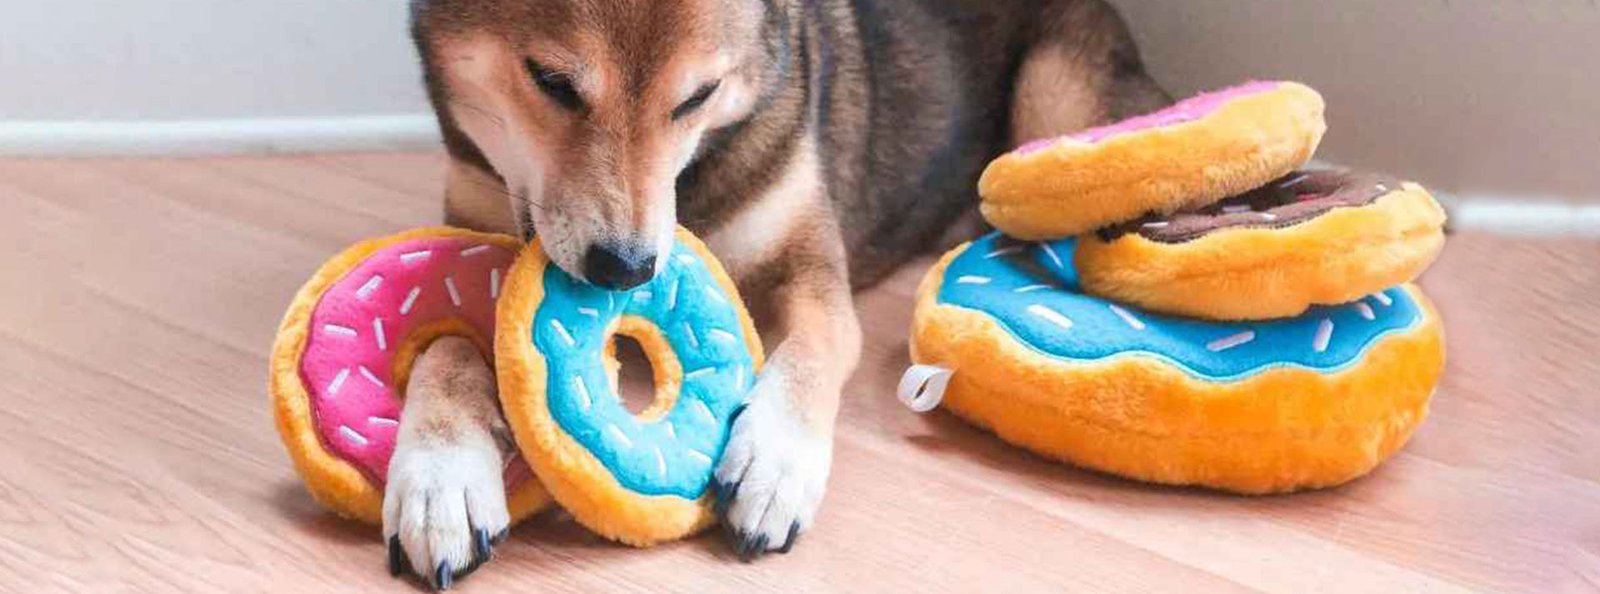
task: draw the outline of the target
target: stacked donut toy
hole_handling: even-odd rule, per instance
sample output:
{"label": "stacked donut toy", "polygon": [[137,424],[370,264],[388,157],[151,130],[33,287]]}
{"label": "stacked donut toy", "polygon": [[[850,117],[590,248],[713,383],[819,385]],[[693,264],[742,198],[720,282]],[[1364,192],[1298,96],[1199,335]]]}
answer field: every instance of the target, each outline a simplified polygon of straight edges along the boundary
{"label": "stacked donut toy", "polygon": [[[737,290],[720,265],[696,238],[680,229],[668,263],[650,284],[625,292],[606,291],[578,281],[551,265],[537,241],[524,245],[511,237],[444,228],[426,228],[359,243],[327,262],[299,291],[282,323],[272,354],[269,387],[280,435],[313,498],[339,515],[379,524],[386,477],[401,419],[403,392],[414,360],[436,338],[456,335],[470,339],[496,368],[502,406],[520,452],[508,461],[505,477],[511,518],[516,522],[556,503],[599,534],[631,545],[646,546],[691,535],[714,522],[709,486],[735,416],[764,359],[761,343]],[[626,409],[618,393],[614,337],[636,338],[649,356],[657,386],[655,403],[637,416]]]}
{"label": "stacked donut toy", "polygon": [[1000,231],[950,252],[929,272],[919,288],[911,342],[913,366],[902,379],[899,396],[918,412],[939,406],[1026,449],[1082,466],[1145,481],[1260,495],[1334,486],[1365,475],[1403,446],[1424,418],[1445,363],[1442,323],[1428,299],[1413,283],[1442,250],[1445,213],[1422,186],[1386,175],[1306,168],[1326,128],[1320,94],[1296,82],[1258,82],[1199,96],[1162,111],[1082,133],[1030,143],[992,163],[980,182],[984,215]]}

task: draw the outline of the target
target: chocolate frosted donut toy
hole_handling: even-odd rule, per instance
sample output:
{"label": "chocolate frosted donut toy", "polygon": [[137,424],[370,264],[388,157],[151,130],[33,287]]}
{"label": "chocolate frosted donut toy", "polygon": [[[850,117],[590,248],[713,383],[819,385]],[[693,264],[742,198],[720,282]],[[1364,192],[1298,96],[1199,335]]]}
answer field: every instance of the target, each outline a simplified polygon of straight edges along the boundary
{"label": "chocolate frosted donut toy", "polygon": [[[582,524],[606,537],[641,547],[690,535],[714,522],[709,487],[735,416],[764,359],[760,340],[731,280],[698,239],[680,229],[666,263],[650,283],[619,293],[581,283],[551,264],[537,241],[527,247],[511,272],[499,310],[497,365],[504,409],[522,452],[552,496]],[[618,398],[614,341],[618,334],[637,340],[651,363],[656,386],[655,402],[636,416]]]}
{"label": "chocolate frosted donut toy", "polygon": [[925,411],[939,405],[1021,447],[1082,466],[1140,480],[1177,485],[1195,485],[1252,495],[1334,486],[1366,474],[1402,446],[1423,419],[1445,362],[1441,323],[1430,303],[1416,287],[1402,284],[1341,305],[1313,308],[1294,317],[1264,322],[1210,322],[1154,314],[1083,293],[1075,281],[1074,240],[1045,244],[1020,242],[994,234],[950,252],[928,274],[919,288],[911,344],[913,367],[901,382],[900,395],[914,409]]}
{"label": "chocolate frosted donut toy", "polygon": [[995,227],[1016,238],[1034,240],[1063,238],[1154,213],[1163,214],[1205,205],[1259,187],[1308,163],[1326,130],[1323,99],[1315,90],[1295,82],[1255,82],[1190,98],[1161,111],[1071,135],[1029,143],[991,162],[979,183],[982,213]]}
{"label": "chocolate frosted donut toy", "polygon": [[1436,259],[1444,244],[1445,213],[1428,192],[1419,185],[1384,175],[1337,170],[1297,171],[1263,187],[1193,211],[1166,216],[1152,215],[1086,236],[1076,246],[1076,272],[1087,292],[1156,312],[1218,320],[1255,320],[1298,316],[1314,305],[1339,305],[1414,279]]}
{"label": "chocolate frosted donut toy", "polygon": [[[400,420],[403,392],[414,360],[434,339],[449,335],[470,338],[487,358],[492,356],[497,301],[502,297],[500,287],[521,245],[511,237],[443,228],[426,228],[359,243],[325,263],[296,295],[279,329],[270,363],[269,386],[278,432],[314,499],[342,516],[374,524],[381,523],[384,486]],[[520,457],[511,459],[505,472],[510,516],[516,522],[549,505],[549,497]]]}

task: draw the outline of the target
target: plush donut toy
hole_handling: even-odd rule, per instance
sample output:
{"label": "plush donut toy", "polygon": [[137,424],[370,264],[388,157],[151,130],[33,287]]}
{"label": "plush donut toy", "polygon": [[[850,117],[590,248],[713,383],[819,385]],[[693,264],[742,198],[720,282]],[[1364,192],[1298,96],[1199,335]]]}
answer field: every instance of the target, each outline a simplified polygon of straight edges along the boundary
{"label": "plush donut toy", "polygon": [[1344,305],[1314,308],[1295,318],[1255,323],[1204,322],[1152,314],[1082,293],[1076,286],[1035,263],[1040,258],[1071,266],[1073,241],[1046,247],[992,235],[948,253],[930,272],[919,289],[911,347],[914,366],[900,392],[917,409],[929,409],[941,385],[946,408],[1016,445],[1079,465],[1145,481],[1262,494],[1338,485],[1367,473],[1403,445],[1425,415],[1445,360],[1439,316],[1416,287],[1402,284]]}
{"label": "plush donut toy", "polygon": [[[518,443],[543,485],[578,521],[603,536],[640,547],[691,535],[714,521],[708,487],[729,434],[731,422],[764,359],[760,340],[732,282],[701,242],[681,229],[666,264],[651,282],[629,291],[613,292],[579,282],[552,264],[536,241],[527,247],[511,272],[499,312],[497,355],[501,391],[504,409]],[[639,342],[652,366],[657,390],[653,404],[637,416],[629,411],[618,396],[613,343],[618,334]]]}
{"label": "plush donut toy", "polygon": [[1199,210],[1167,216],[1150,216],[1084,237],[1076,251],[1076,269],[1087,292],[1161,313],[1221,320],[1255,320],[1298,316],[1314,305],[1336,305],[1413,280],[1434,261],[1444,245],[1445,212],[1423,187],[1385,175],[1336,170],[1301,171],[1265,186]]}
{"label": "plush donut toy", "polygon": [[[488,359],[493,353],[496,302],[503,296],[500,287],[521,245],[514,238],[445,228],[426,228],[359,243],[325,263],[296,295],[279,329],[270,364],[269,387],[279,433],[314,499],[342,516],[374,524],[381,523],[384,486],[400,420],[403,394],[414,359],[434,340],[446,334],[470,338]],[[519,456],[507,464],[508,509],[516,522],[547,506],[550,499]]]}
{"label": "plush donut toy", "polygon": [[1311,88],[1292,82],[1256,82],[1193,97],[1161,111],[1063,137],[1029,143],[993,161],[980,178],[981,212],[997,228],[1014,237],[1032,240],[1055,239],[1087,232],[1107,224],[1128,221],[1150,213],[1165,213],[1204,205],[1253,189],[1287,174],[1308,162],[1326,130],[1323,98]]}

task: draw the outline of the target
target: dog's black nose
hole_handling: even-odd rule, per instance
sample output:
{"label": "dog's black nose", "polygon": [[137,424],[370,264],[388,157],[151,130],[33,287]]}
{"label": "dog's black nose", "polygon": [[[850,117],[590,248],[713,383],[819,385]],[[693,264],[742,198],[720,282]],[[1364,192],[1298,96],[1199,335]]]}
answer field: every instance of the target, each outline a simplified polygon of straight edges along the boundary
{"label": "dog's black nose", "polygon": [[585,256],[585,275],[590,283],[603,288],[614,290],[624,290],[636,287],[650,280],[655,272],[656,256],[652,254],[644,254],[644,250],[620,249],[610,246],[592,245]]}

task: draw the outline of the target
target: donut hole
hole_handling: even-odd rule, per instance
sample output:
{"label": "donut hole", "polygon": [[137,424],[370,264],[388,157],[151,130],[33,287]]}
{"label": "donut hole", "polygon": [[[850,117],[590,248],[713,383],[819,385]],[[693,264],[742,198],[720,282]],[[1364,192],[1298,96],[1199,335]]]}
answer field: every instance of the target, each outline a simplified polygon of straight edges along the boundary
{"label": "donut hole", "polygon": [[683,370],[668,340],[654,324],[642,318],[625,315],[610,333],[606,341],[604,361],[612,390],[624,408],[645,423],[659,421],[675,406],[683,380]]}
{"label": "donut hole", "polygon": [[656,400],[656,393],[653,364],[638,341],[630,336],[618,335],[613,338],[613,348],[619,369],[615,373],[614,383],[619,397],[624,407],[635,416],[643,415]]}

